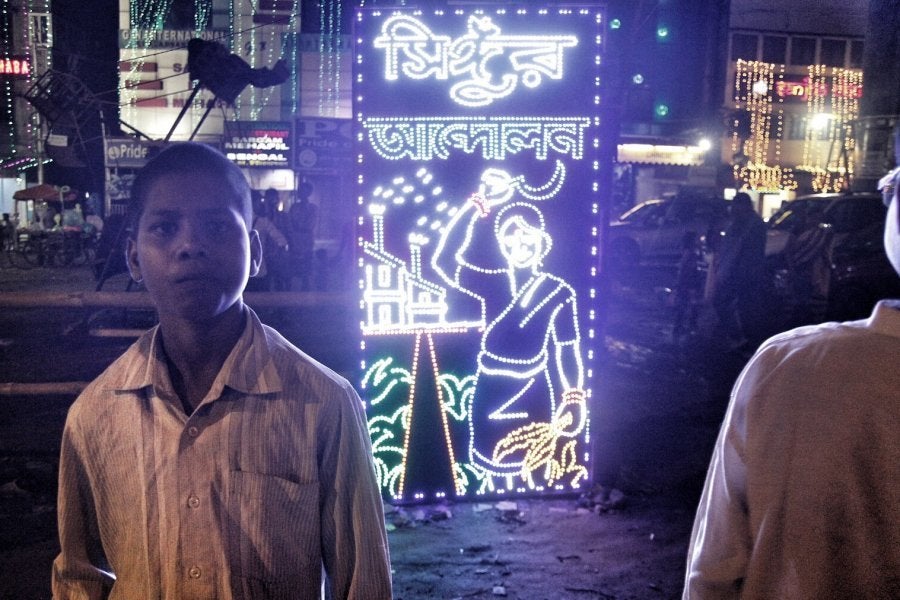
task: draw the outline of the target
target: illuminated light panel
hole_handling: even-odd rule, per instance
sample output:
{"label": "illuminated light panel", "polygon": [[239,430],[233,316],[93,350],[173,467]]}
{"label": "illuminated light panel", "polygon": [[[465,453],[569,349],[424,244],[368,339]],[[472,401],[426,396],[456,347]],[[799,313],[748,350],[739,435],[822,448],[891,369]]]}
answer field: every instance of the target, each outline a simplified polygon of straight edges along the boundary
{"label": "illuminated light panel", "polygon": [[385,494],[398,501],[573,492],[588,484],[591,386],[598,341],[592,323],[597,317],[597,243],[600,31],[605,24],[599,9],[466,7],[443,11],[358,9],[356,16],[354,73],[359,251],[361,379],[378,479]]}

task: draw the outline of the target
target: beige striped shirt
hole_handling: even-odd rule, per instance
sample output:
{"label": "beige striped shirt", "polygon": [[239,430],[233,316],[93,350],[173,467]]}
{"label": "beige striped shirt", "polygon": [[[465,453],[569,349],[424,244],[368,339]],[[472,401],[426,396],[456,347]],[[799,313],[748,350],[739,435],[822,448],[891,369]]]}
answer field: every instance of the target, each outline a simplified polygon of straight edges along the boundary
{"label": "beige striped shirt", "polygon": [[62,443],[58,512],[61,552],[52,566],[54,598],[189,599],[303,599],[320,597],[323,566],[334,598],[387,599],[391,596],[389,556],[380,495],[375,478],[362,402],[348,382],[297,349],[248,310],[247,325],[205,398],[191,416],[185,415],[170,380],[156,328],[147,333],[88,387],[69,410]]}

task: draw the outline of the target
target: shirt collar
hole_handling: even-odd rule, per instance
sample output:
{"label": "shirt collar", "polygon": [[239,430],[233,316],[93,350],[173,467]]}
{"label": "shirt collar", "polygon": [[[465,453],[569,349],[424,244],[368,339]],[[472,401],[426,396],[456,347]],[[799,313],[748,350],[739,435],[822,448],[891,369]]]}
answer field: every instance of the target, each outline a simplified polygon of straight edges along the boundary
{"label": "shirt collar", "polygon": [[[247,316],[243,332],[226,358],[207,395],[207,399],[218,399],[226,387],[243,394],[263,395],[282,391],[282,382],[273,362],[266,331],[258,317],[252,309],[245,307]],[[137,360],[133,368],[128,368],[123,379],[115,389],[125,391],[152,387],[158,395],[174,395],[165,358],[162,351],[161,336],[158,324],[142,336],[129,353],[134,352]]]}
{"label": "shirt collar", "polygon": [[883,300],[878,302],[872,314],[867,321],[867,326],[873,330],[882,334],[900,338],[900,300]]}

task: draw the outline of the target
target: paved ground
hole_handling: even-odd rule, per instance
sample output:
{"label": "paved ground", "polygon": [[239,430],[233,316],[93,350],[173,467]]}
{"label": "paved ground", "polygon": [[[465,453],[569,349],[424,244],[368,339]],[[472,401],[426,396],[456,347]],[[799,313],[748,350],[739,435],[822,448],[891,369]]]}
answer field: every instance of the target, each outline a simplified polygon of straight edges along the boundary
{"label": "paved ground", "polygon": [[[678,347],[669,342],[669,317],[651,273],[617,290],[608,312],[606,352],[594,409],[594,493],[584,497],[482,504],[465,503],[418,507],[387,507],[396,598],[406,600],[432,598],[602,598],[675,598],[680,595],[685,551],[699,488],[732,382],[746,358],[698,338]],[[55,478],[59,436],[71,396],[15,396],[0,385],[0,599],[47,599],[50,562],[57,551],[55,534]],[[125,341],[87,336],[88,321],[123,315],[97,315],[96,311],[0,309],[0,382],[88,381],[125,348]],[[354,353],[334,340],[352,340],[348,317],[339,306],[265,312],[262,317],[279,327],[293,342],[339,370],[350,370]],[[0,264],[0,292],[93,290],[93,279],[87,268],[18,270]],[[136,312],[127,316],[136,327],[145,324],[147,316]],[[124,289],[124,280],[112,280],[104,289]]]}

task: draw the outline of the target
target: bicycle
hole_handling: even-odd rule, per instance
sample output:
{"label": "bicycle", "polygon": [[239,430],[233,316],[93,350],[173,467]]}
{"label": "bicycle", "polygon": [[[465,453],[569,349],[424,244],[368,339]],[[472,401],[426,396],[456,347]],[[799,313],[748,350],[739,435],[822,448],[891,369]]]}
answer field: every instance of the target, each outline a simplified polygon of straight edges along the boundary
{"label": "bicycle", "polygon": [[15,248],[9,253],[10,262],[18,268],[25,269],[56,266],[61,267],[82,265],[91,260],[92,248],[88,238],[80,231],[20,231],[17,236]]}

